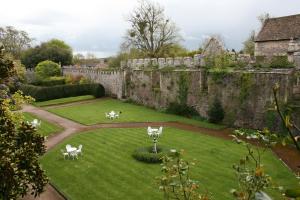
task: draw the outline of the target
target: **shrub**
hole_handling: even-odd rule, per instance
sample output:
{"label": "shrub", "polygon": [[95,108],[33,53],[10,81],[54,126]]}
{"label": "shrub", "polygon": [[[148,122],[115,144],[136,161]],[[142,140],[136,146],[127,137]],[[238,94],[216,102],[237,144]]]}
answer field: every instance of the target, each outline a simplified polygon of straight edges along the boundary
{"label": "shrub", "polygon": [[83,77],[83,75],[67,75],[66,78],[66,83],[69,84],[79,84]]}
{"label": "shrub", "polygon": [[33,97],[38,101],[43,101],[60,98],[85,95],[92,95],[96,97],[96,98],[101,97],[105,95],[105,91],[103,86],[99,84],[82,84],[80,85],[60,85],[49,87],[42,87],[30,85],[21,85],[20,89],[22,90],[24,94],[29,95]]}
{"label": "shrub", "polygon": [[272,58],[270,62],[270,67],[273,68],[285,68],[294,67],[293,63],[289,62],[287,56],[276,56],[272,57]]}
{"label": "shrub", "polygon": [[53,77],[51,77],[43,80],[39,79],[32,83],[33,85],[42,86],[48,86],[63,85],[66,83],[65,77],[55,76]]}
{"label": "shrub", "polygon": [[224,115],[225,113],[222,106],[221,102],[216,98],[215,99],[213,103],[210,107],[208,111],[209,121],[210,122],[215,123],[219,123],[224,119]]}
{"label": "shrub", "polygon": [[196,109],[192,107],[185,104],[174,103],[170,103],[167,109],[166,110],[167,113],[183,116],[188,117],[199,116],[199,114]]}
{"label": "shrub", "polygon": [[157,146],[157,152],[159,153],[153,153],[153,146],[149,146],[151,147],[142,147],[138,148],[134,151],[132,155],[136,160],[148,163],[161,163],[164,156],[168,155],[169,151],[169,149],[165,147],[159,146]]}
{"label": "shrub", "polygon": [[48,60],[47,60],[39,63],[35,68],[35,74],[38,79],[43,79],[48,78],[52,76],[60,76],[61,74],[61,70],[60,66],[56,63],[52,61]]}

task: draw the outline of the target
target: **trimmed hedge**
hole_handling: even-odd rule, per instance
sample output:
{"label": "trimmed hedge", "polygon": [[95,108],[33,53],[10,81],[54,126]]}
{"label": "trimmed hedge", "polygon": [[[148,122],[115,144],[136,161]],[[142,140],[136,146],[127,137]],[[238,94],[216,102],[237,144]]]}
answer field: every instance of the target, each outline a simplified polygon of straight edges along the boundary
{"label": "trimmed hedge", "polygon": [[65,77],[52,77],[42,80],[36,80],[35,82],[31,83],[32,85],[39,86],[50,86],[61,85],[65,85],[66,82]]}
{"label": "trimmed hedge", "polygon": [[162,161],[162,157],[169,154],[170,152],[170,150],[168,148],[160,146],[157,146],[157,152],[159,153],[153,153],[153,146],[149,146],[151,147],[142,147],[138,148],[134,151],[132,155],[136,160],[141,161],[147,163],[161,163]]}
{"label": "trimmed hedge", "polygon": [[104,87],[100,84],[90,84],[68,85],[60,85],[49,87],[42,87],[31,85],[25,85],[25,84],[20,86],[20,90],[26,95],[29,95],[36,99],[36,101],[43,101],[61,98],[76,96],[87,95],[92,95],[97,98],[102,97],[105,95],[105,91]]}

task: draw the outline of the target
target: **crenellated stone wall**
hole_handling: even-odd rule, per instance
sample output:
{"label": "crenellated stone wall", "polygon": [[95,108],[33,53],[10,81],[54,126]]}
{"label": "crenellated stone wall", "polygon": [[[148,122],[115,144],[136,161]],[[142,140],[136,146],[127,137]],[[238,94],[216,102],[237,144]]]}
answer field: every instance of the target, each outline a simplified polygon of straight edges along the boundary
{"label": "crenellated stone wall", "polygon": [[63,75],[68,75],[68,74],[76,76],[77,75],[81,75],[93,81],[94,82],[102,84],[104,87],[107,95],[119,98],[122,98],[122,96],[124,92],[124,72],[122,71],[117,70],[113,71],[108,71],[98,68],[82,67],[78,67],[66,66],[62,68]]}
{"label": "crenellated stone wall", "polygon": [[168,67],[172,67],[176,68],[177,67],[184,66],[190,68],[199,68],[203,66],[204,66],[204,59],[203,55],[199,54],[196,54],[192,57],[179,57],[171,58],[173,57],[163,58],[154,58],[134,59],[130,59],[127,61],[122,61],[121,64],[121,68],[141,69],[146,68],[152,66],[156,66],[161,69],[161,68]]}
{"label": "crenellated stone wall", "polygon": [[[208,72],[203,69],[188,68],[184,69],[154,70],[133,69],[129,68],[117,71],[104,71],[99,69],[85,68],[63,67],[63,74],[82,75],[87,77],[94,81],[103,84],[109,96],[115,96],[119,98],[127,98],[147,106],[161,109],[165,108],[172,102],[178,102],[178,99],[180,91],[179,86],[182,84],[187,84],[188,88],[186,101],[188,105],[194,107],[203,117],[207,117],[207,112],[209,107],[215,98],[220,99],[226,113],[224,121],[227,125],[251,128],[263,128],[268,125],[273,124],[274,129],[278,128],[279,121],[274,117],[271,119],[268,109],[273,100],[272,89],[276,82],[280,84],[280,97],[282,102],[295,102],[300,104],[300,99],[297,99],[300,94],[300,71],[293,69],[284,69],[268,71],[254,70],[219,73]],[[163,60],[157,60],[157,62],[175,62],[175,60],[167,59]],[[137,65],[143,61],[136,60],[132,62]],[[182,83],[181,76],[185,77],[186,82]]]}

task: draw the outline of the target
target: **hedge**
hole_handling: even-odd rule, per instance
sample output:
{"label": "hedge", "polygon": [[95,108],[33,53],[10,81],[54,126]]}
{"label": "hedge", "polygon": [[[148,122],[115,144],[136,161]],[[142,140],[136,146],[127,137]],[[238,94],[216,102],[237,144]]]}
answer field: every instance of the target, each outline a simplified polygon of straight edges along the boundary
{"label": "hedge", "polygon": [[160,163],[162,162],[162,158],[170,153],[170,151],[168,148],[160,146],[157,146],[157,153],[153,153],[153,146],[149,146],[151,147],[142,147],[135,149],[133,153],[132,154],[133,158],[134,158],[139,161],[141,161],[147,163]]}
{"label": "hedge", "polygon": [[27,85],[25,84],[20,86],[20,90],[26,95],[29,95],[33,97],[37,101],[43,101],[61,98],[76,96],[87,95],[92,95],[97,98],[102,97],[105,95],[105,91],[104,87],[100,84],[89,84],[67,85],[60,85],[48,87],[43,87],[31,85]]}
{"label": "hedge", "polygon": [[61,85],[65,85],[66,82],[65,77],[51,77],[46,79],[40,80],[36,80],[35,82],[31,83],[32,85],[39,86],[50,86]]}

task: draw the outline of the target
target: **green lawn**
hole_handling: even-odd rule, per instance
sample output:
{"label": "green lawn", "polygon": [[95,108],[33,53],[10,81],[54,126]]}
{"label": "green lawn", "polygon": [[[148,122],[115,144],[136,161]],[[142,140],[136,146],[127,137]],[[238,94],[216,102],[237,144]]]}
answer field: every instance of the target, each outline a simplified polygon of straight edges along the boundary
{"label": "green lawn", "polygon": [[30,113],[27,113],[25,112],[23,113],[26,121],[32,121],[33,119],[37,119],[41,120],[41,125],[42,126],[38,127],[37,133],[38,133],[44,136],[49,136],[53,134],[57,133],[63,130],[63,128],[58,125],[51,123],[48,122]]}
{"label": "green lawn", "polygon": [[[209,123],[208,122],[191,119],[175,115],[163,113],[146,107],[123,102],[118,100],[110,99],[103,99],[103,100],[91,103],[69,106],[58,108],[50,108],[47,110],[63,117],[73,120],[86,125],[90,125],[100,123],[123,122],[161,122],[176,121],[199,126],[201,127],[217,129],[223,128],[223,126]],[[105,112],[109,112],[112,110],[117,111],[121,111],[122,113],[119,119],[112,120],[105,118]]]}
{"label": "green lawn", "polygon": [[[134,149],[141,146],[152,145],[151,141],[146,134],[146,128],[116,129],[107,129],[95,130],[73,136],[60,144],[46,154],[41,161],[42,165],[53,184],[70,199],[76,200],[89,199],[113,199],[144,200],[163,199],[162,193],[159,192],[155,178],[161,174],[159,164],[147,164],[139,162],[132,158],[131,154]],[[192,168],[192,178],[199,180],[204,189],[206,189],[213,194],[214,199],[220,200],[233,199],[229,191],[238,185],[232,165],[238,161],[244,153],[244,147],[236,144],[231,141],[221,139],[209,136],[180,130],[172,128],[165,128],[162,136],[159,140],[159,144],[173,148],[185,150],[185,158],[189,160],[196,159],[198,164]],[[274,179],[278,183],[284,186],[289,186],[298,185],[298,182],[294,176],[271,152],[267,152],[263,158],[267,171]],[[73,146],[83,145],[83,156],[76,160],[64,160],[59,150],[64,148],[67,143]],[[276,199],[281,199],[279,195],[274,191],[270,193]]]}
{"label": "green lawn", "polygon": [[57,99],[45,101],[39,102],[34,102],[33,105],[41,107],[55,105],[69,103],[81,101],[86,100],[95,99],[95,97],[91,95],[87,95],[83,96],[80,96],[64,98]]}

